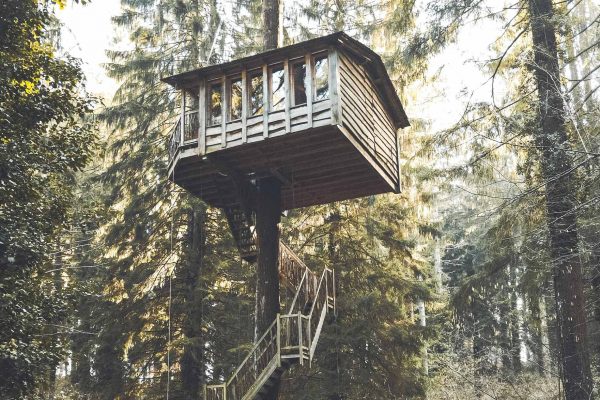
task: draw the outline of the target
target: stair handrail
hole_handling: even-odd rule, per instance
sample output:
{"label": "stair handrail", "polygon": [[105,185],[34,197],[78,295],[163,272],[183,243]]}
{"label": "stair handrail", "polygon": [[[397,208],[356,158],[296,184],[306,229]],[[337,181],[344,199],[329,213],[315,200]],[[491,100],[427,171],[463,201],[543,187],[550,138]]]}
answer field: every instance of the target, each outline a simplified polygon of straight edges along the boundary
{"label": "stair handrail", "polygon": [[[335,276],[332,269],[324,268],[313,296],[309,286],[308,277],[316,276],[286,245],[280,242],[283,250],[303,269],[302,277],[296,287],[296,291],[288,314],[278,315],[253,346],[244,359],[225,383],[216,385],[205,385],[205,399],[211,399],[240,400],[249,394],[255,384],[266,379],[265,374],[269,367],[273,368],[276,361],[277,367],[282,367],[282,341],[284,337],[287,345],[292,334],[298,342],[298,355],[299,361],[302,365],[305,357],[312,363],[313,356],[316,348],[325,317],[330,306],[329,302],[331,296],[333,303],[331,307],[335,309]],[[294,312],[295,305],[302,290],[312,298],[310,310],[307,314],[301,310]],[[248,372],[254,371],[251,384],[239,379],[243,370],[249,364]],[[261,358],[274,343],[273,354],[259,364]],[[285,351],[293,350],[295,346],[287,347]],[[211,397],[207,397],[207,390],[211,390]],[[332,285],[330,297],[330,284]],[[328,281],[331,274],[331,282]],[[308,355],[304,351],[308,349]],[[289,357],[290,353],[285,353]],[[271,337],[267,339],[270,333]]]}
{"label": "stair handrail", "polygon": [[307,277],[308,272],[305,270],[302,277],[295,294],[293,299],[288,309],[288,314],[292,314],[294,310],[295,305],[300,294],[302,286]]}
{"label": "stair handrail", "polygon": [[[310,342],[310,347],[309,358],[311,362],[314,354],[324,319],[327,312],[329,292],[327,277],[328,273],[334,274],[332,270],[328,268],[325,268],[322,273],[311,309],[308,315],[309,319],[308,325]],[[324,289],[324,298],[322,302],[320,302],[320,294],[323,287]],[[316,318],[315,310],[318,306],[317,313],[321,312]],[[313,330],[313,321],[317,322]],[[326,285],[323,285],[324,281]]]}
{"label": "stair handrail", "polygon": [[[294,313],[294,308],[301,294],[305,296],[305,302],[313,301],[316,291],[316,284],[318,280],[318,276],[284,243],[280,240],[279,261],[279,268],[280,276],[284,278],[286,285],[295,291],[294,296],[291,306],[289,308],[289,313]],[[301,277],[298,281],[299,274]],[[301,312],[306,315],[308,313]],[[301,275],[299,273],[301,270]]]}
{"label": "stair handrail", "polygon": [[[256,350],[260,348],[263,342],[271,331],[276,327],[276,333],[274,337],[276,342],[276,346],[277,350],[275,356],[280,358],[280,343],[279,320],[279,314],[277,314],[277,318],[273,321],[265,331],[261,337],[252,348],[248,353],[248,354],[231,376],[226,382],[226,387],[229,387],[240,372],[248,362],[252,359],[255,354]],[[253,366],[256,366],[256,360],[254,360]],[[255,379],[261,374],[257,373]]]}

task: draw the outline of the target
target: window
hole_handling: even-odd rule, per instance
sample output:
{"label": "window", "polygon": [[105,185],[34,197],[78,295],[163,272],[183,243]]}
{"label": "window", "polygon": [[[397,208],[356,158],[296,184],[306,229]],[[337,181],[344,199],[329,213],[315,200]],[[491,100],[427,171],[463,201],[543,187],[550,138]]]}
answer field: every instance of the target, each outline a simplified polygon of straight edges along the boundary
{"label": "window", "polygon": [[209,126],[220,125],[222,121],[222,83],[214,83],[209,86],[208,99],[209,106],[208,110],[208,114],[207,118]]}
{"label": "window", "polygon": [[229,121],[240,119],[242,115],[242,81],[239,77],[230,81],[230,98],[229,117]]}
{"label": "window", "polygon": [[284,109],[285,105],[285,98],[284,73],[284,69],[282,65],[271,67],[270,75],[271,91],[271,110],[275,111]]}
{"label": "window", "polygon": [[259,115],[263,113],[263,78],[262,71],[258,71],[249,74],[248,83],[249,81],[249,108],[251,116]]}
{"label": "window", "polygon": [[314,79],[315,85],[314,100],[317,101],[323,100],[329,98],[328,76],[329,74],[328,61],[327,54],[315,56],[314,67]]}
{"label": "window", "polygon": [[304,104],[307,102],[306,91],[306,65],[304,61],[300,61],[292,64],[292,79],[293,85],[294,105]]}

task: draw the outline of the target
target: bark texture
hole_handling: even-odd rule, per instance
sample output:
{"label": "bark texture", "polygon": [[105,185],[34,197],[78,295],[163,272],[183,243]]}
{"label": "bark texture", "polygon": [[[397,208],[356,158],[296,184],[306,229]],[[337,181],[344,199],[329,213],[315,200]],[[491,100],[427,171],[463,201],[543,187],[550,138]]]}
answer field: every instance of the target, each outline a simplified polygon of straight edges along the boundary
{"label": "bark texture", "polygon": [[262,9],[264,25],[264,29],[263,44],[264,50],[268,50],[277,48],[279,27],[280,1],[278,0],[262,0]]}
{"label": "bark texture", "polygon": [[[281,190],[280,183],[274,178],[269,178],[259,181],[256,202],[256,229],[258,250],[256,292],[255,319],[255,343],[275,319],[280,310],[279,293],[279,267],[278,263],[279,245],[279,226],[281,211]],[[263,44],[264,50],[277,48],[278,40],[280,5],[280,0],[262,0],[262,8],[264,29]],[[278,381],[269,392],[263,398],[267,400],[274,400],[278,398],[280,384]]]}
{"label": "bark texture", "polygon": [[182,391],[185,399],[200,398],[201,394],[201,388],[204,382],[204,374],[205,368],[203,360],[203,353],[204,343],[202,337],[202,330],[203,316],[202,299],[204,290],[202,283],[203,265],[202,258],[204,254],[205,240],[204,227],[205,211],[203,207],[197,205],[188,213],[188,225],[187,264],[183,273],[185,289],[184,307],[187,311],[182,330],[185,338],[182,357],[180,362],[181,366]]}
{"label": "bark texture", "polygon": [[556,37],[551,0],[529,0],[529,6],[535,62],[534,69],[539,99],[540,126],[536,133],[536,143],[541,150],[541,165],[542,175],[545,181],[546,214],[553,264],[554,285],[557,308],[557,319],[559,331],[559,342],[566,400],[592,400],[592,382],[587,345],[587,333],[581,262],[579,257],[575,191],[574,186],[573,162],[569,155],[569,145],[564,117],[565,105],[561,95],[558,57]]}
{"label": "bark texture", "polygon": [[[255,319],[255,343],[275,319],[280,311],[279,296],[279,273],[278,269],[279,239],[279,226],[281,211],[281,191],[280,182],[272,177],[259,181],[257,195],[256,228],[258,247]],[[265,396],[265,400],[272,400],[277,399],[280,385],[276,384],[270,392]]]}

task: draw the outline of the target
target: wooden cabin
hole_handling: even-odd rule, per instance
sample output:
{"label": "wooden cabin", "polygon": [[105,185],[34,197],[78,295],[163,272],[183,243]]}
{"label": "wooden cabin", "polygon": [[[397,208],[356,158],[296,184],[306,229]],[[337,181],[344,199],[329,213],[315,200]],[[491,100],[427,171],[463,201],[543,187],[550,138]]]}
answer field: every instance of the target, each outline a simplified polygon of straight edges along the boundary
{"label": "wooden cabin", "polygon": [[409,125],[405,112],[379,56],[361,43],[340,32],[221,64],[208,66],[162,79],[182,92],[181,116],[173,132],[169,146],[169,179],[214,206],[225,208],[239,204],[240,182],[253,182],[268,177],[275,177],[282,182],[282,209],[291,209],[387,192],[400,192],[398,129]]}

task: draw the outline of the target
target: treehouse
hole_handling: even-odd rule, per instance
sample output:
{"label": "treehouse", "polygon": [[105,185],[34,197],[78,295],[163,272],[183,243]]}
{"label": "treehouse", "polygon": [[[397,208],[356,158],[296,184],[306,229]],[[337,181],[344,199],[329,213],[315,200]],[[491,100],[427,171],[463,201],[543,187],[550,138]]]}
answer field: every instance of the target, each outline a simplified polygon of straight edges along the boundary
{"label": "treehouse", "polygon": [[291,209],[387,192],[400,192],[398,129],[409,125],[405,112],[379,56],[365,46],[343,33],[335,34],[268,51],[252,56],[179,74],[162,79],[182,92],[181,115],[169,143],[169,179],[211,205],[229,210],[239,206],[241,199],[246,211],[253,209],[252,196],[246,196],[254,183],[265,178],[275,178],[281,182],[281,209]]}
{"label": "treehouse", "polygon": [[397,131],[408,125],[407,118],[379,56],[363,45],[341,32],[218,65],[209,66],[163,79],[181,92],[181,115],[169,142],[169,179],[210,204],[223,209],[242,258],[251,262],[258,260],[257,271],[278,267],[279,278],[290,295],[286,314],[277,314],[245,358],[229,378],[221,383],[204,386],[204,400],[243,400],[272,398],[282,374],[294,364],[312,363],[320,335],[328,315],[335,313],[335,275],[333,270],[324,268],[320,276],[309,269],[289,247],[279,242],[277,225],[281,210],[296,208],[387,192],[399,192],[400,184]]}

